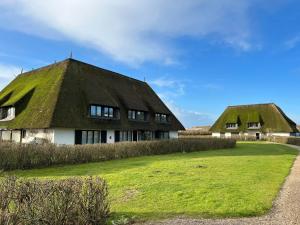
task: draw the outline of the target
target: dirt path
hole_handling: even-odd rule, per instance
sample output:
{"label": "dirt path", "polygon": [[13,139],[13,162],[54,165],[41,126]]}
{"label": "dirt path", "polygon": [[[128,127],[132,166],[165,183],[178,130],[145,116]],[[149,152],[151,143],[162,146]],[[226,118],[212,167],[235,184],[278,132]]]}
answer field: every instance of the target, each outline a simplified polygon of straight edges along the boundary
{"label": "dirt path", "polygon": [[[151,222],[144,223],[143,225],[300,225],[300,155],[298,155],[291,170],[290,174],[287,178],[280,192],[278,197],[275,201],[272,210],[267,215],[259,217],[246,218],[230,219],[196,219],[178,218],[167,220]],[[289,145],[289,146],[298,149],[300,152],[300,146],[295,146]]]}

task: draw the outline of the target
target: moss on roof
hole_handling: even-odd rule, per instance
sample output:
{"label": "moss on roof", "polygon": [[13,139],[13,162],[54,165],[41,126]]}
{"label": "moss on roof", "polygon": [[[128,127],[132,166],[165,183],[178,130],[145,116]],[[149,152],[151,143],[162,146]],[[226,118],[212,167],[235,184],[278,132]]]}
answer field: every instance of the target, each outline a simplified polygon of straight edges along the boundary
{"label": "moss on roof", "polygon": [[0,107],[13,106],[16,108],[16,117],[14,120],[5,122],[0,122],[0,126],[13,129],[18,128],[44,128],[49,127],[52,119],[52,116],[62,80],[64,71],[65,71],[67,64],[65,62],[45,67],[40,69],[21,74],[0,92],[0,101],[10,94],[9,98],[2,102]]}
{"label": "moss on roof", "polygon": [[226,127],[226,123],[231,123],[233,117],[238,117],[240,121],[239,122],[239,126],[237,131],[241,131],[246,132],[248,129],[248,123],[253,122],[260,122],[263,127],[259,131],[266,132],[298,132],[296,125],[292,120],[287,117],[279,107],[272,103],[270,104],[261,104],[249,105],[233,106],[229,106],[218,119],[215,123],[210,130],[213,132],[225,132],[229,130]]}
{"label": "moss on roof", "polygon": [[[73,59],[70,59],[36,70],[20,75],[3,90],[0,93],[0,107],[11,106],[16,106],[16,119],[6,122],[0,122],[0,127],[6,127],[10,129],[35,128],[52,128],[56,127],[82,129],[137,129],[160,130],[180,130],[185,128],[182,125],[167,107],[155,93],[147,83],[107,70],[103,69]],[[120,110],[121,120],[96,119],[88,117],[88,108],[90,104],[97,104],[118,107]],[[145,123],[128,121],[127,116],[128,109],[132,109],[146,111],[151,115],[150,121]],[[170,119],[170,123],[164,124],[159,124],[154,121],[154,113],[164,113],[169,115]]]}

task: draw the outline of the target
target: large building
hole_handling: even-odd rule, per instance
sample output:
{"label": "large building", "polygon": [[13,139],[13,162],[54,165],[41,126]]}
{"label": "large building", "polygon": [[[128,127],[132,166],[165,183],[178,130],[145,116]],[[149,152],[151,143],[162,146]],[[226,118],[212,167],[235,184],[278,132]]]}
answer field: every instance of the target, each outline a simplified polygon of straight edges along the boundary
{"label": "large building", "polygon": [[254,137],[258,139],[268,136],[294,136],[298,134],[297,125],[289,118],[286,115],[278,106],[273,103],[269,104],[240,105],[238,106],[229,106],[218,119],[215,123],[210,129],[213,137],[222,137],[227,138],[233,137],[250,136]]}
{"label": "large building", "polygon": [[77,144],[110,143],[122,141],[133,141],[174,138],[178,138],[178,130],[185,129],[182,125],[147,83],[110,71],[103,69],[72,59],[67,60],[19,75],[6,87],[0,93],[0,139],[24,143],[45,141],[58,144]]}

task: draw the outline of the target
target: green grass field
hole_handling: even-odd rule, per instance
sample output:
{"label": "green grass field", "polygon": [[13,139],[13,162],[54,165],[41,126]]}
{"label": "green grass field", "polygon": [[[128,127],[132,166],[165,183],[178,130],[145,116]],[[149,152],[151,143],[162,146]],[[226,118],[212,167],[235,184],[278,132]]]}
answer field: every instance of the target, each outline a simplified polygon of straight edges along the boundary
{"label": "green grass field", "polygon": [[57,179],[72,176],[78,176],[99,175],[107,180],[110,188],[111,210],[115,216],[135,216],[141,219],[154,219],[170,217],[178,215],[197,217],[232,217],[260,215],[267,212],[272,206],[272,202],[276,196],[285,178],[288,174],[296,155],[297,151],[282,145],[262,143],[238,143],[236,149],[219,150],[181,154],[175,154],[143,157],[97,163],[93,163],[70,166],[64,166],[42,169],[9,172],[18,176]]}

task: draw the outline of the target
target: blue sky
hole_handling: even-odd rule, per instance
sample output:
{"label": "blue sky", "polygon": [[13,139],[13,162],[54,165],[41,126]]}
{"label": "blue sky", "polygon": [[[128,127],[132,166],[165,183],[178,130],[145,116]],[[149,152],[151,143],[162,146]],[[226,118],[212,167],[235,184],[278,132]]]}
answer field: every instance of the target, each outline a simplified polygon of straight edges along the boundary
{"label": "blue sky", "polygon": [[146,80],[163,99],[183,123],[187,127],[212,124],[224,109],[229,105],[273,102],[279,105],[295,122],[300,123],[300,106],[299,101],[300,79],[300,2],[295,0],[188,0],[175,2],[170,0],[87,0],[83,1],[75,0],[0,0],[0,88],[2,88],[18,74],[22,68],[26,71],[68,58],[72,50],[74,58],[142,80]]}

